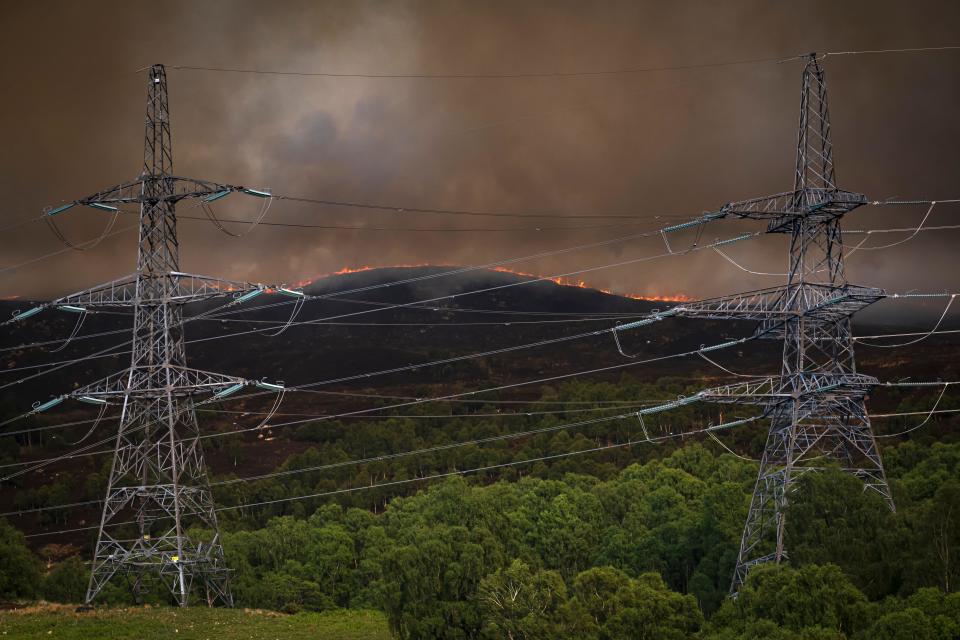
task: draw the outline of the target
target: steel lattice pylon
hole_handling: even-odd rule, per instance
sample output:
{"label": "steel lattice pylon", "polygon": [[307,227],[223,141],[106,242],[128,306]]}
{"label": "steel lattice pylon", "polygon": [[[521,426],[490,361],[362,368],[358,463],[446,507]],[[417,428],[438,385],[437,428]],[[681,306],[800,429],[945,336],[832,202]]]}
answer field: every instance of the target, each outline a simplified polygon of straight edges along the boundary
{"label": "steel lattice pylon", "polygon": [[863,399],[877,380],[856,372],[850,317],[857,311],[885,296],[881,290],[847,284],[845,277],[840,222],[842,215],[868,201],[863,195],[838,189],[836,184],[824,74],[815,54],[811,54],[804,68],[794,191],[725,205],[716,216],[766,220],[768,232],[790,234],[788,279],[784,286],[680,306],[670,311],[673,316],[759,320],[756,336],[784,340],[781,375],[701,392],[700,399],[715,402],[760,405],[772,421],[743,533],[731,590],[736,594],[752,565],[785,559],[785,508],[790,490],[799,474],[824,468],[824,462],[837,463],[844,470],[861,478],[867,487],[880,493],[892,509],[893,503]]}
{"label": "steel lattice pylon", "polygon": [[[182,307],[188,303],[232,294],[235,305],[271,289],[299,297],[303,293],[282,287],[226,280],[180,272],[175,204],[192,197],[206,204],[236,191],[268,199],[267,191],[174,176],[166,74],[163,65],[153,65],[148,72],[148,93],[143,170],[138,178],[44,212],[49,220],[77,204],[117,213],[122,205],[138,204],[140,220],[137,271],[131,275],[55,300],[16,317],[25,318],[46,307],[81,313],[105,307],[130,307],[134,308],[131,367],[34,408],[41,412],[68,398],[100,406],[117,404],[122,408],[86,598],[89,606],[112,577],[126,575],[138,601],[156,578],[182,607],[187,605],[194,582],[203,584],[208,604],[233,604],[203,452],[195,409],[199,396],[210,396],[206,401],[222,399],[249,384],[280,392],[281,386],[188,368],[185,355]],[[212,532],[207,540],[197,542],[186,533],[193,526]]]}
{"label": "steel lattice pylon", "polygon": [[[135,596],[140,598],[145,574],[157,572],[181,606],[186,606],[193,580],[200,579],[206,589],[208,603],[233,604],[219,535],[215,507],[209,485],[190,388],[177,389],[176,380],[186,369],[181,305],[169,302],[177,289],[174,274],[179,272],[179,250],[176,226],[172,149],[165,68],[158,65],[149,70],[138,260],[135,287],[132,356],[123,403],[123,408],[86,600],[89,604],[118,571],[132,574]],[[118,515],[132,511],[139,535],[131,540],[117,539],[108,528]],[[185,528],[199,525],[214,532],[206,545],[190,540]]]}

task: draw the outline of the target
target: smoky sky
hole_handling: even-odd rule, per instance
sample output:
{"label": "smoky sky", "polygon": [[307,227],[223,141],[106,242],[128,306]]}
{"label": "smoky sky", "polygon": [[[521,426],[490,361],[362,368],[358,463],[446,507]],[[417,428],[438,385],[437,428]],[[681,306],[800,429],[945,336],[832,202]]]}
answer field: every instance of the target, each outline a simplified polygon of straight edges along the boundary
{"label": "smoky sky", "polygon": [[[259,282],[293,282],[346,267],[418,263],[476,264],[594,242],[660,226],[654,215],[690,217],[732,201],[791,189],[802,65],[794,61],[590,77],[487,79],[393,79],[269,76],[168,69],[175,174],[272,189],[279,194],[414,207],[650,216],[629,226],[556,231],[531,227],[613,224],[615,220],[581,221],[462,218],[397,211],[377,212],[275,201],[270,221],[370,227],[512,228],[506,232],[425,232],[260,228],[241,239],[230,239],[203,221],[180,220],[182,270]],[[502,74],[677,66],[796,55],[812,51],[845,51],[959,45],[960,5],[954,2],[591,2],[535,1],[334,2],[4,2],[0,7],[0,82],[2,222],[6,224],[136,176],[141,167],[146,75],[136,69],[153,64],[364,74]],[[936,53],[832,56],[825,60],[838,184],[873,198],[960,198],[959,51]],[[588,284],[623,292],[706,296],[771,286],[778,277],[748,275],[710,250],[591,272],[582,277]],[[136,234],[128,230],[85,252],[61,254],[0,274],[0,295],[43,297],[69,293],[131,272],[136,260]],[[846,265],[850,281],[897,290],[958,290],[954,231],[927,233],[888,251],[858,251]],[[516,264],[517,269],[544,274],[564,273],[664,252],[658,237]],[[35,223],[0,233],[0,268],[18,264],[63,248],[43,224]],[[786,265],[782,235],[730,246],[728,254],[750,270],[777,273]],[[845,220],[846,229],[916,226],[927,207],[861,207]],[[63,218],[64,231],[76,241],[96,236],[106,220],[101,212],[75,210]],[[250,219],[260,202],[233,196],[216,203],[219,216]],[[725,222],[706,228],[704,239],[728,238],[754,226]],[[936,207],[928,224],[954,224],[960,217],[960,204]],[[886,244],[903,236],[883,235],[866,245]],[[121,216],[117,229],[136,222]],[[201,214],[181,205],[182,216]]]}

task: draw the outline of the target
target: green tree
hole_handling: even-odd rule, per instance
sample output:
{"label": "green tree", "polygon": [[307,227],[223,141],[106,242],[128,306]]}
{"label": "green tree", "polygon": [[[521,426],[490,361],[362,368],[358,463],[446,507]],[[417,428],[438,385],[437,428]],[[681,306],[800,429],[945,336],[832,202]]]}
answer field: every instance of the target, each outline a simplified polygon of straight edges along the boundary
{"label": "green tree", "polygon": [[917,591],[906,598],[889,598],[883,602],[883,614],[863,637],[872,640],[922,640],[960,637],[960,593],[946,594],[935,588],[925,588]]}
{"label": "green tree", "polygon": [[384,591],[384,604],[392,630],[401,638],[422,638],[453,639],[475,637],[482,625],[480,608],[475,596],[482,578],[503,564],[499,542],[485,529],[441,524],[432,527],[416,526],[403,534],[405,539],[384,561],[384,574],[391,577]]}
{"label": "green tree", "polygon": [[764,621],[796,633],[819,634],[830,632],[846,638],[868,628],[874,619],[874,607],[836,565],[808,565],[797,568],[773,563],[754,567],[750,572],[736,599],[726,601],[711,621],[712,630],[747,634],[756,623]]}
{"label": "green tree", "polygon": [[532,571],[528,565],[519,560],[514,560],[509,567],[497,571],[481,580],[478,597],[484,621],[483,631],[486,637],[519,640],[549,639],[557,637],[557,611],[566,599],[566,587],[559,573],[552,571]]}
{"label": "green tree", "polygon": [[26,546],[23,534],[11,526],[4,520],[0,520],[0,598],[7,599],[16,599],[31,598],[36,595],[40,581],[39,563]]}
{"label": "green tree", "polygon": [[915,608],[909,608],[884,615],[871,627],[868,637],[872,640],[936,640],[942,636],[937,635],[935,626],[930,617],[920,610]]}
{"label": "green tree", "polygon": [[937,488],[932,498],[923,505],[918,511],[917,523],[921,540],[926,540],[924,556],[932,578],[925,583],[937,584],[943,592],[950,592],[960,587],[960,482],[954,479],[946,482]]}
{"label": "green tree", "polygon": [[791,562],[798,564],[836,564],[869,598],[878,599],[895,592],[900,582],[900,563],[896,561],[910,547],[905,542],[896,516],[876,491],[864,491],[863,480],[838,470],[828,470],[821,473],[804,474],[798,482],[798,489],[786,513],[788,544]]}
{"label": "green tree", "polygon": [[42,592],[44,599],[54,602],[69,603],[79,603],[83,601],[88,584],[89,570],[80,557],[74,556],[59,563],[44,577],[42,584]]}
{"label": "green tree", "polygon": [[699,629],[703,620],[694,598],[672,592],[658,574],[647,573],[634,580],[621,571],[610,567],[602,567],[586,570],[575,578],[570,590],[572,598],[563,609],[561,616],[565,629],[563,637],[596,638],[600,640],[680,640],[688,637]]}

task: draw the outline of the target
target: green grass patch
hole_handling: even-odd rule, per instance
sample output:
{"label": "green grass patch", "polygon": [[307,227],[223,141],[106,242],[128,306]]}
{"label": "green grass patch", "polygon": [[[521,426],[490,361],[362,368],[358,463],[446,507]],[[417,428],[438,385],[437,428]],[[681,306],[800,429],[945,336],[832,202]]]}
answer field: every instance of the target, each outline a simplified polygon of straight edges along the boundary
{"label": "green grass patch", "polygon": [[244,640],[355,640],[386,640],[390,638],[386,618],[382,613],[374,611],[338,610],[319,613],[300,613],[288,615],[270,611],[197,607],[185,609],[163,607],[103,608],[91,612],[77,613],[74,606],[60,605],[40,605],[0,612],[0,638],[42,638],[75,640]]}

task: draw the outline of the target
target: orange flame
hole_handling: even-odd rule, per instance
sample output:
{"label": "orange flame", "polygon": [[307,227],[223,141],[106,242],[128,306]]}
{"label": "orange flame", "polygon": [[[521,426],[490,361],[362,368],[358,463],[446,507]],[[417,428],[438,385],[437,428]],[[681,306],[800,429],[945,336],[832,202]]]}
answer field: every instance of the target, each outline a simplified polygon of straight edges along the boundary
{"label": "orange flame", "polygon": [[[592,287],[585,281],[580,279],[573,280],[565,277],[550,277],[499,266],[489,269],[490,271],[506,273],[540,280],[549,281],[561,286],[595,290],[606,294],[619,296],[637,300],[665,302],[686,302],[693,301],[692,297],[682,294],[648,294],[620,293],[607,289]],[[319,280],[331,277],[389,268],[446,267],[455,267],[460,265],[442,263],[419,263],[415,264],[401,264],[379,267],[365,265],[358,267],[344,267],[336,271],[319,275],[313,278],[302,280],[294,284],[295,287],[305,287]]]}

